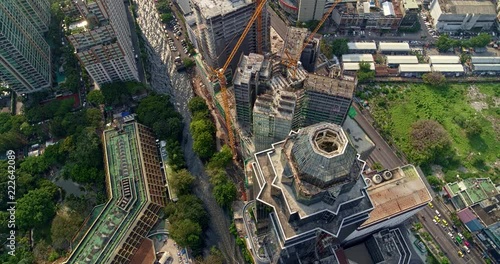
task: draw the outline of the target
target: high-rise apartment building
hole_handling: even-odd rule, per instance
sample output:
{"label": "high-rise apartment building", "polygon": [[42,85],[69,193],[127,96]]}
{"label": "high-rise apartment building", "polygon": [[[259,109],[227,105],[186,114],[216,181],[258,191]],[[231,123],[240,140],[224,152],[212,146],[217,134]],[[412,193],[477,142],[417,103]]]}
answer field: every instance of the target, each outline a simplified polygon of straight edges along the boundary
{"label": "high-rise apartment building", "polygon": [[300,22],[306,22],[312,20],[321,20],[321,19],[325,12],[325,5],[327,4],[327,0],[279,0],[279,4],[282,9],[292,16],[293,20]]}
{"label": "high-rise apartment building", "polygon": [[127,19],[126,8],[123,1],[103,0],[98,0],[91,2],[86,2],[78,1],[75,4],[81,15],[84,19],[69,26],[70,35],[67,37],[72,44],[76,51],[78,58],[89,74],[98,85],[118,81],[139,81],[137,66],[134,57],[132,45],[130,27]]}
{"label": "high-rise apartment building", "polygon": [[50,16],[50,4],[49,0],[16,0],[13,2],[18,2],[20,8],[32,24],[37,30],[41,32],[45,32],[49,30]]}
{"label": "high-rise apartment building", "polygon": [[366,220],[373,209],[373,205],[367,193],[367,185],[361,173],[366,163],[361,160],[341,127],[331,123],[320,123],[291,133],[285,140],[272,145],[270,149],[254,154],[252,183],[256,199],[255,214],[257,233],[266,256],[271,263],[339,263],[336,253],[337,246],[353,231]]}
{"label": "high-rise apartment building", "polygon": [[[51,61],[50,48],[41,33],[48,27],[49,19],[43,15],[49,11],[43,8],[49,8],[43,4],[46,1],[34,1],[10,0],[8,1],[0,1],[0,81],[4,82],[14,91],[19,94],[35,92],[51,86],[52,82],[51,71]],[[35,24],[35,19],[40,19],[39,24]]]}
{"label": "high-rise apartment building", "polygon": [[[256,1],[250,0],[191,0],[194,13],[198,27],[199,37],[199,47],[204,60],[211,67],[215,69],[223,66],[256,9]],[[254,23],[251,28],[239,49],[237,54],[257,53],[258,36],[257,23]],[[265,7],[262,11],[262,18],[261,43],[263,51],[269,50],[270,42],[270,18]],[[240,58],[234,57],[229,68],[234,72]]]}

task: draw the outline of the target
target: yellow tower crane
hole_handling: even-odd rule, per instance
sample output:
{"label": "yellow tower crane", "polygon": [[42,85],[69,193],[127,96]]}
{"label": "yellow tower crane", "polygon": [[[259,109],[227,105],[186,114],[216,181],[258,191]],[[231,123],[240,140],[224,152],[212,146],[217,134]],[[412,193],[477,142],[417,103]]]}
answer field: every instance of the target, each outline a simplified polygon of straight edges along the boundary
{"label": "yellow tower crane", "polygon": [[259,35],[257,36],[258,44],[258,52],[262,52],[262,38],[261,34],[262,28],[262,17],[261,13],[267,1],[268,0],[256,0],[256,9],[254,13],[245,28],[239,39],[222,68],[216,69],[212,69],[212,74],[216,76],[219,82],[220,87],[222,96],[222,104],[225,116],[226,125],[229,141],[229,145],[231,148],[233,156],[233,160],[237,158],[237,153],[235,143],[234,134],[232,128],[231,114],[229,109],[229,105],[227,91],[227,84],[226,80],[225,73],[235,55],[255,21],[259,18],[257,22],[257,31]]}
{"label": "yellow tower crane", "polygon": [[298,62],[302,53],[307,46],[309,42],[311,42],[314,37],[314,36],[319,30],[328,17],[333,11],[337,4],[341,2],[343,0],[335,0],[335,1],[325,14],[324,14],[322,18],[316,27],[304,42],[302,47],[297,54],[296,53],[297,58],[292,58],[292,57],[286,49],[286,47],[284,52],[286,56],[281,58],[281,63],[285,65],[289,68],[293,69],[292,73],[292,77],[295,78]]}

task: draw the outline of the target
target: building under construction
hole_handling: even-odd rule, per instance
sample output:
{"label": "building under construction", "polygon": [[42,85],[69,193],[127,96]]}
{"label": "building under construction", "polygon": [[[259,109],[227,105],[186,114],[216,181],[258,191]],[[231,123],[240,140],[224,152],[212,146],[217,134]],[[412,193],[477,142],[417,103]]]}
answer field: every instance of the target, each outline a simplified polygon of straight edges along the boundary
{"label": "building under construction", "polygon": [[246,132],[252,134],[255,151],[260,151],[268,148],[271,143],[283,140],[290,131],[321,122],[329,122],[342,125],[348,113],[356,83],[352,80],[335,79],[308,73],[299,65],[296,70],[281,64],[279,58],[266,55],[251,54],[247,56],[242,56],[234,78],[234,91],[236,107],[236,118],[240,127]]}
{"label": "building under construction", "polygon": [[284,141],[273,144],[271,148],[254,154],[254,161],[251,165],[253,169],[252,181],[256,202],[255,212],[257,235],[261,240],[260,244],[266,259],[272,263],[340,263],[337,254],[338,245],[361,224],[369,218],[369,214],[373,209],[373,205],[367,193],[367,185],[361,174],[365,166],[343,130],[339,125],[328,123],[320,123],[291,133]]}
{"label": "building under construction", "polygon": [[[221,68],[225,63],[256,9],[258,1],[250,0],[191,0],[197,26],[199,48],[204,60],[208,66],[214,69]],[[244,54],[255,53],[260,50],[264,51],[268,51],[270,46],[270,17],[265,7],[261,13],[261,20],[260,33],[258,27],[258,23],[254,23],[236,54]],[[234,71],[238,63],[238,59],[233,59],[229,68]],[[259,50],[259,38],[261,42]]]}
{"label": "building under construction", "polygon": [[107,263],[121,264],[134,262],[132,258],[138,259],[135,255],[143,244],[151,245],[150,240],[145,237],[158,220],[158,214],[166,202],[165,177],[158,164],[158,153],[153,133],[150,129],[135,122],[121,124],[115,128],[103,132],[106,172],[106,187],[110,199],[105,205],[98,217],[74,250],[66,263],[74,264]]}

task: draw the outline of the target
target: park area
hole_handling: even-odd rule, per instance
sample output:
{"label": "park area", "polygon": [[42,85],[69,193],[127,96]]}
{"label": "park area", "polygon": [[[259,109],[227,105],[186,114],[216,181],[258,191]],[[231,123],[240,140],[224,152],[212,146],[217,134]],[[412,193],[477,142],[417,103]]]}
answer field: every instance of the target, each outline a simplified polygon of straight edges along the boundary
{"label": "park area", "polygon": [[[368,101],[370,110],[377,126],[385,138],[391,139],[399,149],[403,151],[410,162],[420,165],[427,175],[434,174],[448,182],[455,181],[458,174],[461,178],[480,177],[490,177],[496,184],[500,183],[500,125],[500,84],[450,84],[439,88],[424,84],[414,84],[375,84],[365,88],[363,92],[358,92],[358,96]],[[433,120],[438,122],[429,122],[418,136],[426,138],[427,130],[432,130],[433,126],[443,126],[441,130],[447,146],[434,151],[418,151],[419,144],[416,140],[414,131],[418,120]]]}

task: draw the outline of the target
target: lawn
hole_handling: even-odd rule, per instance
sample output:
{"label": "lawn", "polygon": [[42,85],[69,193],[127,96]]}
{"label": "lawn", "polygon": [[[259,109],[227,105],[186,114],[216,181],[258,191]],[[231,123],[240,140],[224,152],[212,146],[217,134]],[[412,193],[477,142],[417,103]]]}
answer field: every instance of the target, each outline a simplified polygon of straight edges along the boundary
{"label": "lawn", "polygon": [[[443,164],[444,170],[450,174],[454,174],[457,170],[466,171],[469,176],[491,176],[497,183],[500,179],[498,168],[495,168],[495,162],[499,162],[500,152],[500,135],[499,131],[500,111],[500,91],[499,84],[475,84],[472,90],[470,84],[452,84],[445,88],[436,88],[423,84],[384,84],[379,88],[368,88],[372,92],[369,100],[372,113],[382,133],[392,138],[398,147],[405,153],[410,153],[409,135],[411,126],[415,121],[422,119],[430,119],[438,121],[448,132],[452,142],[452,147],[455,151],[457,161]],[[456,121],[460,117],[464,119],[477,119],[481,125],[482,131],[479,135],[468,137],[465,131]]]}

